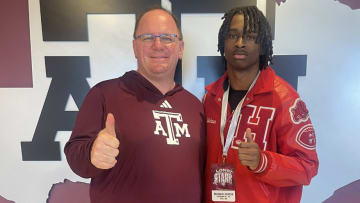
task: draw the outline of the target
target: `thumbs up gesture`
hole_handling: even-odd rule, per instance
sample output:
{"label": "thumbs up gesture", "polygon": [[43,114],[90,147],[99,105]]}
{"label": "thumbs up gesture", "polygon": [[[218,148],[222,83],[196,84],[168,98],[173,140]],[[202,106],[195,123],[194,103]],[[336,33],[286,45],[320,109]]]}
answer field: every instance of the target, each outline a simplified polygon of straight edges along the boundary
{"label": "thumbs up gesture", "polygon": [[118,148],[120,144],[120,143],[116,136],[115,129],[115,119],[113,115],[114,114],[108,113],[106,121],[105,128],[99,132],[92,146],[90,156],[91,163],[96,167],[100,169],[109,169],[115,166],[115,165],[117,161],[115,158],[118,156],[119,152]]}
{"label": "thumbs up gesture", "polygon": [[249,169],[254,170],[257,168],[260,160],[260,150],[258,144],[254,141],[252,136],[251,133],[251,129],[249,128],[247,128],[245,133],[246,141],[247,142],[244,142],[240,143],[238,150],[238,156],[241,163],[243,165],[247,166]]}

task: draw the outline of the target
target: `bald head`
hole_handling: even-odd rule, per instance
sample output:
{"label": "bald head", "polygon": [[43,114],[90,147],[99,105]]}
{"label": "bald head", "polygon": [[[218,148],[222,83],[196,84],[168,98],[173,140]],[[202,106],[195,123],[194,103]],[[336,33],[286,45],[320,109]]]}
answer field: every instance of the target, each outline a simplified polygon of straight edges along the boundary
{"label": "bald head", "polygon": [[[139,15],[138,16],[136,20],[135,27],[133,35],[134,39],[136,38],[139,33],[138,34],[138,29],[140,25],[140,24],[144,24],[147,23],[142,21],[144,21],[143,18],[146,17],[146,18],[145,22],[149,16],[152,17],[157,16],[159,19],[167,17],[167,18],[171,17],[172,20],[175,25],[178,32],[176,33],[179,35],[179,39],[182,40],[183,37],[180,25],[176,17],[170,12],[160,7],[155,7],[157,8],[152,8],[147,10]],[[156,23],[156,19],[152,18],[154,19]]]}

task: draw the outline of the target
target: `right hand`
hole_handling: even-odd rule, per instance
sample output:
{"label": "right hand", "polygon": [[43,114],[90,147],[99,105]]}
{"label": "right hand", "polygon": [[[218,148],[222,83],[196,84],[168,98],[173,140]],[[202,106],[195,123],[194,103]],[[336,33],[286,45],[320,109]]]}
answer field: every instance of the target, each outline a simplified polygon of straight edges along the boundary
{"label": "right hand", "polygon": [[90,159],[92,164],[97,168],[102,169],[109,169],[113,167],[114,167],[117,162],[116,157],[117,157],[119,153],[119,149],[118,148],[120,144],[120,143],[116,136],[115,129],[115,119],[112,113],[108,113],[106,121],[105,128],[98,133],[97,137],[94,142],[91,149]]}
{"label": "right hand", "polygon": [[246,142],[244,142],[240,143],[238,150],[238,157],[242,165],[249,167],[249,169],[254,170],[258,167],[260,160],[260,149],[258,145],[253,139],[253,137],[251,133],[251,129],[249,128],[247,128],[245,134],[246,138]]}

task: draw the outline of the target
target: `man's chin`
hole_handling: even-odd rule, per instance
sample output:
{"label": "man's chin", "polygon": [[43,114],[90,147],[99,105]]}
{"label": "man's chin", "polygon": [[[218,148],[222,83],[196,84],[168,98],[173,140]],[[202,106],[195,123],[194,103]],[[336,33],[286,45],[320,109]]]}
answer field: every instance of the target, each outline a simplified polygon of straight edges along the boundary
{"label": "man's chin", "polygon": [[169,71],[169,68],[167,64],[165,65],[161,64],[157,64],[157,65],[152,67],[151,69],[150,67],[151,72],[155,74],[160,74],[165,73]]}

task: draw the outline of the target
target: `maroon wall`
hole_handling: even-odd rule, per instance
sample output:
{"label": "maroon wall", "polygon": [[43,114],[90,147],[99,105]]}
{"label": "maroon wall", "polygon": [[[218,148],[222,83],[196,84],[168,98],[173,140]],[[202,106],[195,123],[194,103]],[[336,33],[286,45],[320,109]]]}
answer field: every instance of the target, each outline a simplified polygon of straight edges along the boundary
{"label": "maroon wall", "polygon": [[5,87],[32,87],[32,75],[30,47],[29,13],[27,0],[0,0],[0,72],[0,88]]}

